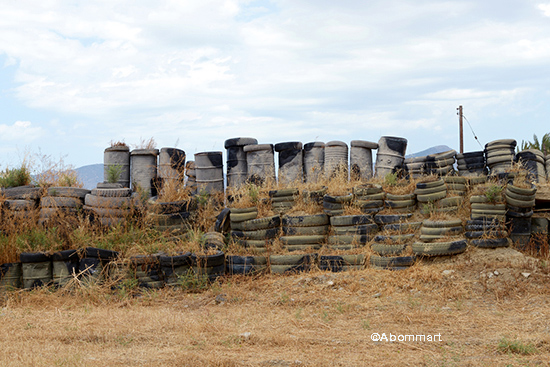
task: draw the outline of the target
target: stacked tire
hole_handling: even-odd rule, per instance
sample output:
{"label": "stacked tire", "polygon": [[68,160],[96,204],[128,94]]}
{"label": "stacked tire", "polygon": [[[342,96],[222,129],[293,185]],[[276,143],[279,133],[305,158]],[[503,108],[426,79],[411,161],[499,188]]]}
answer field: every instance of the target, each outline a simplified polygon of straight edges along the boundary
{"label": "stacked tire", "polygon": [[269,255],[270,270],[272,274],[290,274],[309,271],[315,266],[317,259],[317,254],[313,253],[307,254],[298,254],[276,255]]}
{"label": "stacked tire", "polygon": [[361,210],[364,214],[375,214],[384,209],[384,200],[386,195],[381,186],[374,184],[368,184],[358,187],[353,187],[353,205]]}
{"label": "stacked tire", "polygon": [[428,157],[426,156],[421,157],[407,158],[404,161],[404,166],[409,175],[409,177],[417,179],[427,174],[426,165],[426,161]]}
{"label": "stacked tire", "polygon": [[502,139],[490,142],[485,145],[486,162],[492,176],[501,173],[509,171],[515,159],[515,149],[517,142],[513,139]]}
{"label": "stacked tire", "polygon": [[326,214],[330,216],[334,216],[343,215],[345,206],[350,206],[354,198],[352,194],[342,195],[335,196],[326,194],[323,198],[323,209]]}
{"label": "stacked tire", "polygon": [[471,214],[470,215],[471,219],[497,220],[501,222],[505,222],[506,212],[506,204],[498,197],[494,198],[492,202],[486,195],[474,195],[470,197]]}
{"label": "stacked tire", "polygon": [[192,267],[193,263],[192,254],[189,252],[177,254],[172,256],[164,255],[159,256],[159,262],[164,280],[166,286],[178,286],[183,285],[184,280],[195,276]]}
{"label": "stacked tire", "polygon": [[422,181],[416,184],[415,192],[417,201],[422,204],[429,203],[434,203],[446,197],[447,195],[447,189],[444,181],[440,177],[439,179],[428,181]]}
{"label": "stacked tire", "polygon": [[110,276],[111,265],[119,256],[118,252],[111,250],[92,247],[88,247],[83,250],[82,256],[79,261],[79,277],[84,280],[85,283],[93,284],[97,284]]}
{"label": "stacked tire", "polygon": [[39,187],[29,186],[18,186],[20,187],[2,188],[0,192],[6,199],[3,203],[3,211],[6,216],[3,222],[15,225],[18,229],[21,228],[21,224],[28,223],[36,223],[37,217],[37,210],[38,204],[41,194],[41,190]]}
{"label": "stacked tire", "polygon": [[497,220],[477,219],[472,220],[467,220],[465,228],[465,236],[471,246],[482,248],[488,248],[507,247],[509,244],[508,233],[503,222]]}
{"label": "stacked tire", "polygon": [[416,210],[416,193],[402,194],[397,194],[385,193],[385,199],[384,204],[386,208],[391,210],[395,212],[399,212],[410,213]]}
{"label": "stacked tire", "polygon": [[148,212],[146,216],[146,221],[151,227],[160,232],[168,233],[174,236],[179,236],[191,229],[196,215],[197,201],[193,198],[178,201],[166,202],[158,201],[150,202],[148,206]]}
{"label": "stacked tire", "polygon": [[413,243],[412,248],[416,256],[442,256],[459,254],[466,251],[467,243],[463,236],[464,231],[461,219],[450,219],[448,220],[427,220],[423,221],[420,233],[420,241]]}
{"label": "stacked tire", "polygon": [[485,158],[485,154],[484,151],[476,151],[474,152],[460,153],[456,155],[458,172],[460,176],[469,177],[473,177],[487,174]]}
{"label": "stacked tire", "polygon": [[355,270],[359,270],[363,269],[366,257],[364,254],[344,254],[340,255],[321,255],[319,258],[319,269],[323,271],[338,272],[350,271]]}
{"label": "stacked tire", "polygon": [[67,217],[72,217],[74,218],[84,205],[85,196],[90,193],[90,190],[78,188],[66,187],[52,187],[48,189],[48,196],[43,196],[40,200],[40,206],[39,223],[43,224],[51,220],[58,219],[64,219]]}
{"label": "stacked tire", "polygon": [[283,214],[289,211],[295,204],[298,197],[299,193],[298,189],[292,188],[286,188],[288,189],[272,190],[268,192],[271,201],[272,209],[275,213]]}
{"label": "stacked tire", "polygon": [[137,280],[139,288],[156,289],[164,287],[163,275],[160,262],[159,261],[160,254],[155,254],[153,255],[138,255],[130,258],[131,269],[134,276]]}
{"label": "stacked tire", "polygon": [[21,288],[22,276],[22,267],[20,262],[16,262],[12,263],[5,263],[0,265],[0,295],[7,291],[12,291]]}
{"label": "stacked tire", "polygon": [[[407,254],[410,250],[409,247],[413,240],[415,233],[420,226],[422,222],[405,222],[396,220],[392,223],[382,224],[383,234],[375,236],[371,248],[374,253],[369,260],[372,267],[376,268],[391,269],[396,270],[406,268],[414,264],[416,258]],[[389,222],[387,218],[383,222]]]}
{"label": "stacked tire", "polygon": [[61,287],[65,286],[75,279],[78,273],[79,263],[80,258],[77,250],[71,249],[73,250],[69,250],[59,251],[54,253],[51,258],[52,262],[52,275],[53,285],[56,287]]}
{"label": "stacked tire", "polygon": [[319,214],[315,215],[283,216],[282,221],[282,235],[280,238],[280,242],[283,248],[289,251],[302,251],[312,249],[319,249],[326,241],[327,236],[329,232],[329,217],[325,214]]}
{"label": "stacked tire", "polygon": [[23,288],[28,289],[51,285],[53,279],[52,268],[51,255],[43,252],[36,253],[21,253],[20,258],[22,273],[22,282]]}
{"label": "stacked tire", "polygon": [[530,181],[535,181],[541,183],[546,183],[546,179],[545,158],[544,154],[538,149],[528,149],[520,152],[516,155],[516,159],[527,172],[527,176]]}
{"label": "stacked tire", "polygon": [[350,250],[354,248],[364,247],[374,236],[379,230],[378,226],[371,215],[366,214],[364,215],[357,215],[335,216],[330,218],[330,223],[332,227],[332,234],[328,238],[327,248],[337,250]]}
{"label": "stacked tire", "polygon": [[[269,216],[271,217],[256,218],[257,212],[250,210],[255,208],[248,208],[246,209],[240,209],[235,213],[235,209],[231,209],[232,211],[230,215],[231,221],[231,236],[236,243],[248,249],[254,253],[266,253],[271,247],[275,239],[279,237],[280,231],[281,219],[279,215]],[[240,221],[234,221],[243,218],[253,218]]]}
{"label": "stacked tire", "polygon": [[509,183],[506,187],[505,191],[506,209],[506,220],[510,227],[510,237],[519,248],[524,248],[529,244],[531,233],[531,218],[533,215],[533,208],[535,204],[536,187],[532,184],[528,184],[529,187],[522,187],[516,186],[512,183]]}
{"label": "stacked tire", "polygon": [[267,258],[264,256],[248,256],[226,255],[226,273],[229,275],[251,275],[260,273],[266,271],[267,267]]}
{"label": "stacked tire", "polygon": [[85,205],[83,208],[93,215],[94,220],[105,226],[114,226],[126,223],[128,219],[133,215],[135,208],[136,201],[131,195],[131,190],[128,188],[97,188],[92,190],[90,194],[86,194],[85,199]]}
{"label": "stacked tire", "polygon": [[448,151],[427,156],[426,161],[426,172],[429,174],[434,174],[440,176],[444,176],[454,171],[454,167],[456,151],[454,150],[450,150]]}

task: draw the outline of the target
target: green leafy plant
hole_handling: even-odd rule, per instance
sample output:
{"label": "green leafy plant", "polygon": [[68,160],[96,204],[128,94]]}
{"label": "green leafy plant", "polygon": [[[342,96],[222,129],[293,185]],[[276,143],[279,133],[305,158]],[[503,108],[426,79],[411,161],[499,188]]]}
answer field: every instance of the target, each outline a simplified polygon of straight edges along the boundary
{"label": "green leafy plant", "polygon": [[499,185],[490,185],[485,192],[486,197],[489,202],[494,203],[498,202],[502,200],[502,196],[501,194],[503,190],[503,187]]}
{"label": "green leafy plant", "polygon": [[398,174],[396,173],[387,173],[384,179],[385,183],[385,185],[390,186],[394,186],[397,184]]}
{"label": "green leafy plant", "polygon": [[2,172],[0,174],[0,186],[5,188],[10,187],[14,187],[28,185],[30,184],[32,179],[29,168],[24,163],[20,168],[16,168],[12,169],[7,168]]}
{"label": "green leafy plant", "polygon": [[118,165],[114,164],[116,165],[110,165],[107,169],[107,182],[110,183],[116,183],[120,178],[123,170],[123,166],[122,165]]}
{"label": "green leafy plant", "polygon": [[533,135],[533,140],[532,142],[526,141],[522,141],[521,145],[518,145],[517,150],[518,152],[523,150],[530,149],[537,149],[543,152],[545,155],[550,153],[550,133],[545,133],[540,141],[539,140],[536,134]]}

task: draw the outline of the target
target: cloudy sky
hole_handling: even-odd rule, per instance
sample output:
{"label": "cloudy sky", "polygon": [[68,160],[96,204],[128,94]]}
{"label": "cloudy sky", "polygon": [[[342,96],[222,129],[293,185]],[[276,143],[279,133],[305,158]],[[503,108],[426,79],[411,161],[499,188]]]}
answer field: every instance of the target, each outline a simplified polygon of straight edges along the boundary
{"label": "cloudy sky", "polygon": [[[236,0],[112,1],[0,0],[0,165],[17,166],[25,154],[38,152],[63,159],[75,167],[102,162],[103,152],[111,140],[123,140],[131,146],[153,136],[159,147],[179,147],[191,158],[197,152],[222,150],[225,139],[239,136],[256,137],[260,143],[363,140],[376,141],[384,134],[408,138],[408,154],[443,143],[458,150],[458,120],[456,108],[461,105],[481,144],[500,138],[514,138],[520,142],[550,131],[550,2],[546,0],[408,0]],[[465,151],[481,150],[467,124],[465,124]]]}

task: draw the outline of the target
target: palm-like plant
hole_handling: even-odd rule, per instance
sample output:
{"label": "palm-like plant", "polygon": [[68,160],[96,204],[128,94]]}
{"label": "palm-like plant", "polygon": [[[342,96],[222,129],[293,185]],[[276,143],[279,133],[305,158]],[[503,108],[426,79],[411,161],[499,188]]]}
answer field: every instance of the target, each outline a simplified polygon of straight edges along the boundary
{"label": "palm-like plant", "polygon": [[533,135],[533,142],[525,141],[522,140],[521,147],[518,146],[518,150],[521,151],[528,149],[537,149],[543,152],[545,155],[550,153],[550,133],[545,133],[542,138],[540,142],[536,134]]}

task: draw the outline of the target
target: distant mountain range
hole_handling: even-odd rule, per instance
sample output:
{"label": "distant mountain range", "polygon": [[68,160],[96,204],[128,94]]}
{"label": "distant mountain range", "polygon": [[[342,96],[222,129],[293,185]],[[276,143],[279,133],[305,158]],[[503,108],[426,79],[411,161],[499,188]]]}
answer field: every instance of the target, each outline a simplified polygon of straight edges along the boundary
{"label": "distant mountain range", "polygon": [[76,171],[80,180],[84,185],[84,188],[88,189],[92,189],[96,187],[98,182],[104,182],[104,174],[103,163],[99,164],[95,164],[83,166],[76,169]]}
{"label": "distant mountain range", "polygon": [[[82,182],[84,184],[84,188],[88,189],[92,189],[96,187],[98,182],[104,182],[104,174],[103,163],[98,163],[100,164],[95,164],[83,166],[76,169],[79,178]],[[453,149],[445,145],[438,145],[416,153],[406,155],[406,158],[419,157],[443,152]]]}

